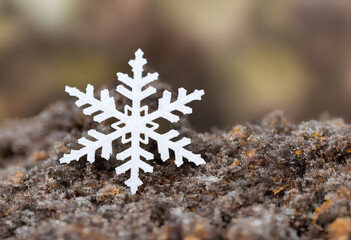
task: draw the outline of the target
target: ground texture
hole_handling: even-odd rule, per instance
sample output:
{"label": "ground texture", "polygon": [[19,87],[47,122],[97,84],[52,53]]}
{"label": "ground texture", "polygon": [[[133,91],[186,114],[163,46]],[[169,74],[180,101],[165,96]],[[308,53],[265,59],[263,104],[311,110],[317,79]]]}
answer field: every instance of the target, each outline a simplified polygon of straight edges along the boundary
{"label": "ground texture", "polygon": [[[105,134],[111,130],[108,122],[98,125],[74,106],[73,101],[54,103],[35,118],[7,121],[0,128],[0,239],[184,239],[189,240],[212,239],[349,239],[351,234],[351,126],[338,119],[303,122],[297,125],[290,123],[279,110],[268,114],[261,122],[234,126],[231,131],[201,134],[192,130],[186,120],[171,127],[179,130],[182,135],[193,139],[188,149],[203,156],[208,164],[198,167],[188,162],[177,169],[172,158],[164,164],[160,159],[154,142],[146,148],[157,156],[153,162],[154,172],[140,175],[144,184],[135,195],[131,195],[129,190],[123,183],[127,178],[127,174],[116,176],[114,168],[121,163],[114,158],[107,162],[97,155],[95,163],[89,164],[84,158],[79,161],[61,165],[58,160],[71,149],[77,149],[76,140],[85,135],[92,126]],[[113,153],[121,152],[126,147],[116,140]],[[158,94],[147,102],[151,109],[156,109]],[[127,102],[115,95],[117,105],[121,106]],[[160,92],[167,86],[156,85]]]}

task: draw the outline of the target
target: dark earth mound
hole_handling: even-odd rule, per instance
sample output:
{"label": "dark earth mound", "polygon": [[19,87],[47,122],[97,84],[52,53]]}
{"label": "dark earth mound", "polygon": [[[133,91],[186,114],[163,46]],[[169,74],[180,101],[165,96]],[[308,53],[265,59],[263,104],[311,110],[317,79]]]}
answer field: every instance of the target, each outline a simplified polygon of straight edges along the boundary
{"label": "dark earth mound", "polygon": [[[101,159],[97,153],[96,163],[90,164],[84,159],[61,165],[58,160],[63,154],[79,147],[75,142],[93,127],[102,132],[111,131],[108,121],[99,125],[93,122],[91,117],[84,116],[71,100],[54,104],[32,119],[7,121],[0,128],[0,239],[184,239],[188,240],[211,239],[349,239],[351,235],[351,157],[351,127],[340,119],[303,122],[297,125],[290,123],[279,110],[271,113],[258,124],[247,124],[235,126],[231,132],[203,134],[192,131],[186,120],[170,127],[180,130],[182,135],[191,138],[192,142],[188,149],[203,156],[208,164],[198,167],[187,162],[179,168],[175,166],[173,157],[164,163],[160,160],[155,142],[148,145],[147,150],[155,154],[156,158],[152,163],[155,172],[140,174],[144,184],[134,196],[124,184],[129,174],[116,176],[114,168],[122,163],[113,158],[109,161]],[[154,110],[160,95],[156,94],[147,104]],[[126,148],[117,140],[114,147],[114,154]],[[122,106],[127,102],[115,94],[117,105]],[[158,84],[159,92],[166,87]]]}

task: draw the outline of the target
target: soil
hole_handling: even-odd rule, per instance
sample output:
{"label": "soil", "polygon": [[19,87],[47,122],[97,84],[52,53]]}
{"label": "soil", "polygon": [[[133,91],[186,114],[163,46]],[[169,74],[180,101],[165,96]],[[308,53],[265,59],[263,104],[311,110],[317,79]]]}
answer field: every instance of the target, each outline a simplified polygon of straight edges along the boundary
{"label": "soil", "polygon": [[[154,173],[141,173],[143,185],[134,196],[124,184],[129,174],[115,175],[115,168],[122,163],[113,157],[108,162],[96,155],[96,161],[90,165],[85,158],[66,164],[59,164],[59,159],[71,149],[78,149],[77,140],[93,128],[102,132],[111,132],[109,121],[97,125],[69,100],[55,103],[33,118],[6,121],[0,128],[0,239],[184,239],[189,240],[214,239],[349,239],[351,235],[351,157],[351,127],[341,119],[302,122],[297,124],[288,121],[281,111],[274,111],[257,123],[249,123],[235,126],[228,132],[200,133],[193,131],[185,117],[180,123],[169,126],[180,131],[182,136],[191,137],[192,143],[188,149],[203,156],[207,164],[197,167],[190,162],[176,168],[173,157],[164,164],[157,153],[156,143],[149,144],[146,149],[157,156],[152,162]],[[160,93],[152,97],[146,104],[155,110]],[[126,148],[117,140],[114,144],[114,155]],[[122,106],[128,102],[114,94],[118,106]],[[168,86],[156,85],[160,92]]]}

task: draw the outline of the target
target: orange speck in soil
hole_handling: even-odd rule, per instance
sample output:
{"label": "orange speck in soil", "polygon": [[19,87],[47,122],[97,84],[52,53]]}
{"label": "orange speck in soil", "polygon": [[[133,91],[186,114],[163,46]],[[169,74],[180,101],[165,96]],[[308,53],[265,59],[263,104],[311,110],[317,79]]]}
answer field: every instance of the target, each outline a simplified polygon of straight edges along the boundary
{"label": "orange speck in soil", "polygon": [[246,132],[244,130],[242,126],[238,126],[236,127],[231,131],[230,136],[230,137],[234,138],[238,138],[239,139],[244,140],[244,139],[249,137],[249,134]]}
{"label": "orange speck in soil", "polygon": [[330,239],[345,240],[350,239],[351,235],[351,219],[348,217],[339,217],[330,224],[328,228],[329,238]]}
{"label": "orange speck in soil", "polygon": [[302,153],[302,151],[300,150],[296,150],[296,154],[299,155],[303,154]]}
{"label": "orange speck in soil", "polygon": [[21,172],[17,171],[16,171],[13,176],[15,178],[21,178],[23,176]]}
{"label": "orange speck in soil", "polygon": [[23,183],[24,181],[22,178],[23,174],[19,171],[16,171],[13,175],[13,183]]}
{"label": "orange speck in soil", "polygon": [[246,154],[247,157],[251,158],[255,156],[256,152],[257,151],[251,150],[249,150]]}
{"label": "orange speck in soil", "polygon": [[163,229],[163,233],[161,237],[161,240],[165,240],[169,239],[170,231],[170,227],[166,226],[164,226]]}
{"label": "orange speck in soil", "polygon": [[240,160],[238,160],[234,162],[230,165],[233,166],[234,166],[234,167],[238,165],[240,162]]}
{"label": "orange speck in soil", "polygon": [[317,132],[315,132],[314,135],[317,139],[319,137],[319,133]]}
{"label": "orange speck in soil", "polygon": [[292,190],[293,193],[298,193],[300,192],[296,189]]}
{"label": "orange speck in soil", "polygon": [[86,184],[88,185],[88,188],[89,186],[92,190],[93,188],[90,183]]}
{"label": "orange speck in soil", "polygon": [[30,161],[33,162],[41,161],[45,160],[50,156],[45,152],[36,151],[33,155]]}
{"label": "orange speck in soil", "polygon": [[317,222],[319,215],[320,212],[324,211],[329,207],[332,202],[331,200],[328,200],[324,202],[321,206],[316,209],[314,215],[312,217],[312,222],[315,224]]}
{"label": "orange speck in soil", "polygon": [[347,149],[346,153],[347,151],[347,153],[351,153],[351,149]]}
{"label": "orange speck in soil", "polygon": [[236,127],[232,130],[232,134],[234,134],[240,131],[242,129],[240,127]]}
{"label": "orange speck in soil", "polygon": [[341,199],[339,198],[343,197],[348,200],[351,198],[351,194],[349,190],[345,187],[340,188],[337,192],[337,199]]}
{"label": "orange speck in soil", "polygon": [[280,187],[278,188],[273,190],[274,195],[275,195],[282,191],[283,189],[284,191],[284,187]]}
{"label": "orange speck in soil", "polygon": [[270,180],[271,178],[274,182],[283,180],[284,179],[279,176],[277,177],[272,177],[271,175]]}
{"label": "orange speck in soil", "polygon": [[68,152],[68,148],[64,147],[63,147],[59,150],[64,153]]}
{"label": "orange speck in soil", "polygon": [[119,195],[119,189],[117,188],[114,189],[114,194],[117,195]]}

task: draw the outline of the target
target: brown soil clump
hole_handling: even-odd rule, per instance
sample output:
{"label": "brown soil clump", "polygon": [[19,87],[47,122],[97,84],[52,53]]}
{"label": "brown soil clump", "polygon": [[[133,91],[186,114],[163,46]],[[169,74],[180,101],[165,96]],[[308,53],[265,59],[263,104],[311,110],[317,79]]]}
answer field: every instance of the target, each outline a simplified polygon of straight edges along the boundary
{"label": "brown soil clump", "polygon": [[[115,168],[122,163],[114,158],[106,162],[97,155],[95,163],[89,164],[84,158],[79,161],[61,165],[57,160],[71,149],[79,148],[75,141],[93,127],[102,132],[110,132],[110,123],[96,124],[73,105],[73,101],[55,103],[36,117],[30,119],[9,121],[0,126],[0,239],[198,239],[348,239],[351,235],[351,174],[351,126],[339,119],[303,122],[297,125],[290,123],[279,110],[271,113],[258,124],[247,124],[235,126],[231,132],[204,134],[193,131],[186,120],[171,126],[193,140],[188,149],[203,156],[207,164],[197,167],[189,162],[179,168],[175,166],[173,157],[164,163],[160,160],[155,142],[148,145],[148,150],[157,156],[152,163],[155,172],[140,174],[144,184],[135,195],[131,195],[129,190],[123,183],[127,178],[127,174],[115,175]],[[117,140],[114,144],[114,155],[126,148]],[[158,94],[147,102],[151,109],[156,109]],[[118,107],[126,103],[120,96],[115,96]],[[156,85],[160,93],[166,86]]]}

